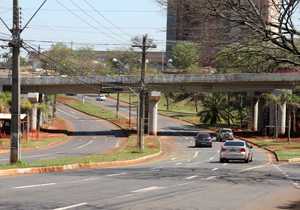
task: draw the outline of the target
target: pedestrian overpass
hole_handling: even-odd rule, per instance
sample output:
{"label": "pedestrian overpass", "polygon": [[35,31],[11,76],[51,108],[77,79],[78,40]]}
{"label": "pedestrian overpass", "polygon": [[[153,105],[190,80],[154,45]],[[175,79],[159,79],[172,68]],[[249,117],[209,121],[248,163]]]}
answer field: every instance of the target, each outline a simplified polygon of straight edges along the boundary
{"label": "pedestrian overpass", "polygon": [[[265,128],[264,121],[264,101],[259,97],[262,92],[270,92],[279,95],[283,89],[291,90],[299,84],[300,80],[300,73],[261,73],[259,74],[211,74],[189,75],[182,74],[172,75],[154,75],[146,76],[146,87],[149,92],[149,104],[152,104],[149,113],[155,120],[157,109],[157,92],[246,92],[252,97],[251,104],[251,129],[261,131]],[[101,86],[114,83],[122,82],[122,92],[139,92],[141,76],[112,76],[90,77],[21,77],[20,82],[21,94],[35,93],[48,94],[64,94],[68,93],[79,94],[100,93]],[[278,134],[284,134],[286,125],[286,110],[284,104],[282,109],[278,109]],[[12,78],[0,78],[0,91],[11,91]],[[275,110],[269,115],[269,126],[274,127]],[[156,100],[151,100],[151,95],[153,96]]]}

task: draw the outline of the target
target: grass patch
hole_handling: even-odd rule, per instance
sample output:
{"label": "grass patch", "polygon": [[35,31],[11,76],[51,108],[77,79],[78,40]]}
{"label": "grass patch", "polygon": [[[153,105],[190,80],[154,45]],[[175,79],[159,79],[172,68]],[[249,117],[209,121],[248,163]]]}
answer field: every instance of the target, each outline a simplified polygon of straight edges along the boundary
{"label": "grass patch", "polygon": [[155,137],[145,137],[145,143],[144,150],[136,150],[137,140],[136,136],[130,136],[127,144],[124,149],[118,152],[109,154],[91,155],[82,157],[68,158],[63,158],[50,160],[46,160],[38,162],[32,163],[27,163],[22,160],[18,161],[15,165],[1,165],[0,170],[7,169],[22,168],[35,167],[58,166],[74,164],[96,163],[103,162],[111,162],[118,161],[133,160],[139,158],[157,153],[160,151],[160,144],[159,140]]}
{"label": "grass patch", "polygon": [[64,103],[76,109],[94,116],[103,118],[104,119],[108,120],[117,124],[122,128],[125,129],[127,128],[126,124],[119,123],[118,121],[123,119],[123,120],[127,119],[124,117],[119,115],[119,118],[116,118],[116,116],[115,112],[112,111],[98,106],[94,104],[87,102],[85,102],[83,106],[82,101],[76,101],[74,102],[68,102]]}
{"label": "grass patch", "polygon": [[299,158],[300,154],[299,156],[300,152],[300,149],[292,149],[288,150],[275,150],[275,151],[277,154],[279,158],[279,159],[283,160],[286,159],[290,159]]}
{"label": "grass patch", "polygon": [[271,149],[273,147],[291,147],[300,146],[300,143],[294,142],[279,142],[275,140],[277,139],[265,139],[261,140],[253,140],[252,142],[264,147],[267,147]]}
{"label": "grass patch", "polygon": [[[40,139],[31,139],[27,142],[26,143],[26,139],[21,139],[21,148],[36,148],[47,145],[53,143],[54,143],[62,139],[66,136],[65,134],[61,134],[54,138],[52,138],[46,139],[48,138]],[[10,139],[1,139],[2,146],[8,147],[4,149],[1,150],[8,150],[10,147]]]}

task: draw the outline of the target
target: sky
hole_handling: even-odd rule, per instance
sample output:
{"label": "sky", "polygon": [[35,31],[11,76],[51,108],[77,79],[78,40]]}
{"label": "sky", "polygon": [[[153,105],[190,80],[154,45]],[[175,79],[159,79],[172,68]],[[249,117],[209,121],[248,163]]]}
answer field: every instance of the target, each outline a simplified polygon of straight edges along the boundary
{"label": "sky", "polygon": [[[83,46],[94,46],[94,50],[104,50],[131,46],[131,38],[137,36],[142,36],[147,34],[149,38],[153,38],[157,48],[153,51],[160,51],[165,50],[166,41],[166,15],[161,12],[163,10],[152,0],[47,0],[41,9],[35,16],[21,34],[21,38],[37,50],[39,45],[42,51],[49,50],[52,44],[61,42],[73,49]],[[21,8],[21,27],[22,29],[32,16],[42,4],[45,0],[19,0],[19,5]],[[13,0],[0,0],[0,16],[10,29],[12,26],[12,12]],[[4,24],[0,21],[0,40],[11,40],[11,34]],[[21,56],[26,56],[25,50],[21,50]],[[0,49],[0,54],[9,50]],[[5,45],[7,42],[0,41],[0,45]]]}

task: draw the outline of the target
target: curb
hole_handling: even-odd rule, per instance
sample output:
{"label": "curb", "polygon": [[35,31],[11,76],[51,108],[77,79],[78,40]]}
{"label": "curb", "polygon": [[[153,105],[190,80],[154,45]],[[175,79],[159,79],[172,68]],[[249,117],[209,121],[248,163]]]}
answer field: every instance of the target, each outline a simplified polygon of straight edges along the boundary
{"label": "curb", "polygon": [[155,154],[143,157],[137,159],[124,161],[108,162],[94,163],[80,164],[76,164],[60,166],[52,166],[44,167],[30,168],[16,169],[12,169],[0,170],[0,177],[4,176],[15,175],[35,174],[42,173],[55,172],[72,170],[91,169],[103,167],[117,166],[122,165],[133,164],[149,160],[160,155],[163,152],[161,151]]}

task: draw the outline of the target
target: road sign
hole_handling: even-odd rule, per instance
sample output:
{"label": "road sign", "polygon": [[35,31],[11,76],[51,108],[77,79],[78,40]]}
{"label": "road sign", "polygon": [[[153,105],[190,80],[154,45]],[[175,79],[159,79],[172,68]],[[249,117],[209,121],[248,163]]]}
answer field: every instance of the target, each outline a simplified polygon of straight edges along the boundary
{"label": "road sign", "polygon": [[214,85],[201,85],[201,92],[214,92]]}

